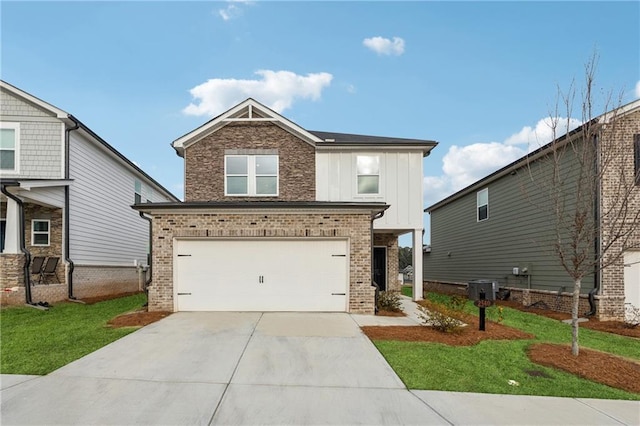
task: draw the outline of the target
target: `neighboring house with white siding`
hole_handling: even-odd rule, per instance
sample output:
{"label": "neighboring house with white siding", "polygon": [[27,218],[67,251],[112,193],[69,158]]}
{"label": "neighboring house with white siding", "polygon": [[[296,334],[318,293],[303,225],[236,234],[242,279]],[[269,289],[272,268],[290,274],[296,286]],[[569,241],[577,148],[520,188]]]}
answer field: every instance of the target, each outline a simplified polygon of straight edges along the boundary
{"label": "neighboring house with white siding", "polygon": [[[5,82],[0,80],[0,175],[2,193],[0,197],[0,287],[15,290],[2,292],[2,303],[14,303],[61,300],[67,298],[80,298],[138,290],[138,273],[136,265],[146,265],[149,248],[149,222],[129,207],[137,202],[161,202],[178,201],[176,197],[73,116]],[[41,284],[39,275],[30,275],[31,260],[36,257],[59,258],[55,273]]]}

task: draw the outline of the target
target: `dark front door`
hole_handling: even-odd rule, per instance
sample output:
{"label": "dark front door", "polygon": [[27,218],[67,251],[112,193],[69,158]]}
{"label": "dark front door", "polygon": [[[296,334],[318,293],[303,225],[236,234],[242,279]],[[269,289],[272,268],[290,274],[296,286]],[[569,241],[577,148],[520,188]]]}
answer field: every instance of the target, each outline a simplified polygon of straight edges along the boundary
{"label": "dark front door", "polygon": [[387,264],[386,247],[374,247],[373,258],[373,278],[376,283],[381,291],[386,291],[387,271]]}

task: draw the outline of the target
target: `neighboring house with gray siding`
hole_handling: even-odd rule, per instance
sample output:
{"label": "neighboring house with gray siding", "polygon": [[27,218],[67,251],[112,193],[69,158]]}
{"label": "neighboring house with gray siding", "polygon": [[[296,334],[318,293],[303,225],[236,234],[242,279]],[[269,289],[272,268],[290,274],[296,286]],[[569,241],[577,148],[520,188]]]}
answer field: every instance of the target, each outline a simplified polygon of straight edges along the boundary
{"label": "neighboring house with gray siding", "polygon": [[[5,82],[0,80],[0,174],[2,189],[0,201],[1,287],[15,290],[2,292],[2,303],[16,303],[60,300],[70,296],[78,298],[138,290],[137,264],[146,264],[149,247],[149,222],[131,210],[130,206],[141,201],[158,202],[177,201],[176,197],[73,116]],[[60,258],[55,274],[46,284],[40,285],[38,277],[24,273],[25,262],[37,256]]]}
{"label": "neighboring house with gray siding", "polygon": [[[424,210],[430,214],[431,228],[431,250],[424,253],[424,280],[428,289],[461,289],[472,279],[489,279],[497,281],[501,288],[510,290],[511,297],[526,305],[543,301],[549,308],[569,312],[574,281],[563,268],[553,249],[555,216],[550,209],[549,188],[530,178],[549,172],[550,163],[544,160],[550,149],[550,143]],[[636,222],[627,224],[635,230],[624,246],[617,245],[612,248],[611,255],[623,253],[619,260],[601,270],[596,270],[582,280],[580,315],[589,311],[601,319],[620,319],[624,317],[625,303],[640,308],[640,230]],[[640,100],[616,110],[615,127],[606,115],[599,117],[597,123],[604,126],[599,136],[601,150],[609,149],[605,139],[622,148],[611,157],[628,176],[640,176]],[[612,197],[617,181],[615,176],[607,175],[599,182],[599,200],[593,208],[594,215],[605,210]],[[640,187],[637,180],[629,200],[630,218],[640,209]],[[575,153],[569,150],[561,158],[561,168],[566,171],[577,172]],[[591,256],[601,247],[594,245]],[[589,304],[588,293],[595,296]],[[571,138],[575,131],[562,137]],[[569,174],[568,185],[573,175]]]}

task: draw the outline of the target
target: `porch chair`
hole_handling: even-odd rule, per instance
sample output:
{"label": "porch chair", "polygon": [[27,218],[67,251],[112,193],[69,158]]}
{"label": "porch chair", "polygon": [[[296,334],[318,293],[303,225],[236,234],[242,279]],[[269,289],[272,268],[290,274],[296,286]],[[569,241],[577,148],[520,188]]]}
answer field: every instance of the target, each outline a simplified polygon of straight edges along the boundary
{"label": "porch chair", "polygon": [[40,282],[41,278],[41,275],[44,263],[46,258],[42,256],[35,256],[37,257],[33,257],[31,261],[30,272],[31,275],[37,275]]}
{"label": "porch chair", "polygon": [[40,283],[44,280],[45,284],[47,284],[46,280],[48,276],[54,276],[57,282],[60,283],[59,279],[56,272],[57,265],[59,261],[59,257],[48,257],[46,261],[45,265],[41,272],[41,278]]}

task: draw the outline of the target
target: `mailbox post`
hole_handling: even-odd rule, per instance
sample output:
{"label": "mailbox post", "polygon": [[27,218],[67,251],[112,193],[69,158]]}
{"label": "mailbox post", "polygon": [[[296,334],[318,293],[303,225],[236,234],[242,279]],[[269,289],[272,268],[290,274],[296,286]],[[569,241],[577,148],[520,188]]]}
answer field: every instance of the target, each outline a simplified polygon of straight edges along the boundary
{"label": "mailbox post", "polygon": [[495,292],[497,289],[497,283],[489,280],[473,280],[468,283],[468,295],[469,299],[474,300],[474,305],[479,308],[479,331],[485,331],[486,315],[485,308],[492,306],[495,299]]}

